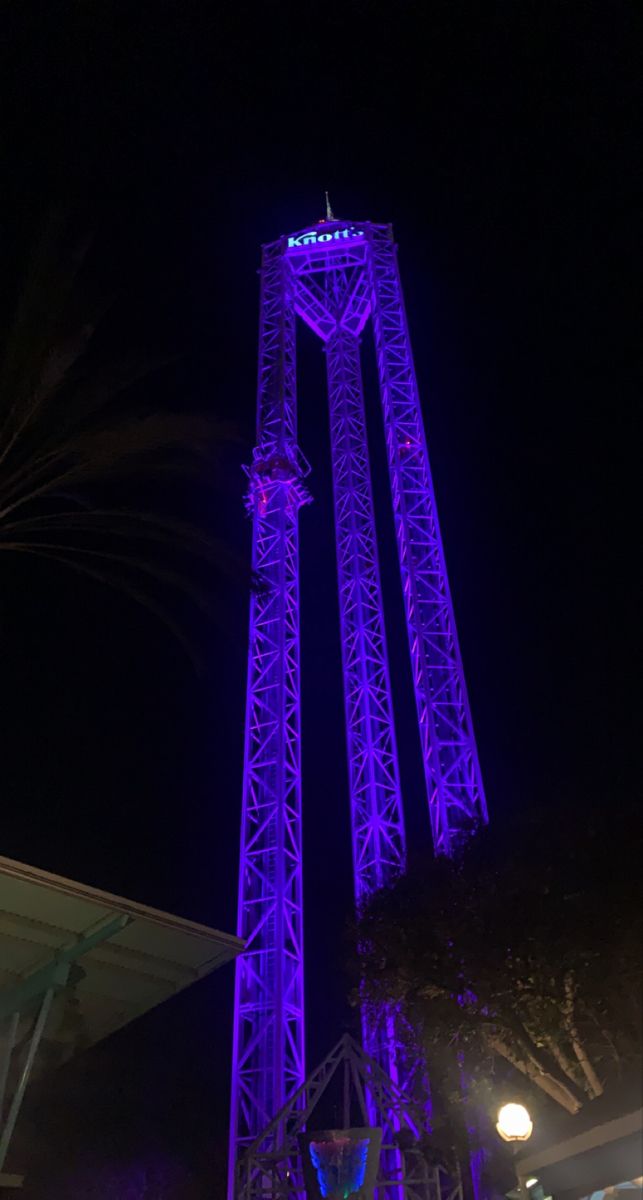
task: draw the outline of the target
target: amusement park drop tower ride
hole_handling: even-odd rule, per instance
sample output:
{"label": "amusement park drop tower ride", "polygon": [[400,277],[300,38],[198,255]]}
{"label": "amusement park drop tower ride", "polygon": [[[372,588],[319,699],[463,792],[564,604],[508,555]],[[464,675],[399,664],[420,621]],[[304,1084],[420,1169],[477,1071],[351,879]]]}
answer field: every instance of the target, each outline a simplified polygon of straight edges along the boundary
{"label": "amusement park drop tower ride", "polygon": [[[248,507],[253,519],[253,569],[263,582],[251,599],[239,895],[238,932],[247,945],[236,966],[229,1189],[233,1197],[235,1163],[305,1080],[304,1028],[298,553],[298,510],[310,500],[304,482],[309,469],[297,444],[295,325],[299,315],[324,342],[327,368],[355,891],[357,906],[376,888],[394,879],[405,867],[405,840],[360,366],[360,336],[367,319],[372,318],[394,516],[434,852],[450,856],[488,818],[444,558],[394,242],[391,226],[336,221],[332,219],[263,247],[256,444],[249,473]],[[375,1025],[363,1020],[364,1046],[394,1080],[402,1081],[404,1053],[392,1018],[385,1014]]]}

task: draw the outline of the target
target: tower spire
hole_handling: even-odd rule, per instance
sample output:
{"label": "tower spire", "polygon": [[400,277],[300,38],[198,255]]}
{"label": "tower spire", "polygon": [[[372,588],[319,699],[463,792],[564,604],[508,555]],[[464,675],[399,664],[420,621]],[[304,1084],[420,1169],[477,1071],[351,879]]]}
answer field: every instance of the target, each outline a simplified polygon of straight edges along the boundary
{"label": "tower spire", "polygon": [[328,191],[325,191],[326,213],[326,221],[334,221],[335,219],[330,203]]}

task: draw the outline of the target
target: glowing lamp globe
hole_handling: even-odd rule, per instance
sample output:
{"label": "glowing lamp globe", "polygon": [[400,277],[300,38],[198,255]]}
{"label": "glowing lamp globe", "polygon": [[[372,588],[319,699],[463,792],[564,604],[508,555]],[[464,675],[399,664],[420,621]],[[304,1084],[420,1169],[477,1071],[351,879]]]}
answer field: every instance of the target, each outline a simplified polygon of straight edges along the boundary
{"label": "glowing lamp globe", "polygon": [[533,1130],[533,1124],[528,1111],[523,1105],[515,1103],[509,1103],[502,1106],[498,1113],[496,1128],[501,1138],[506,1141],[527,1141],[531,1135]]}

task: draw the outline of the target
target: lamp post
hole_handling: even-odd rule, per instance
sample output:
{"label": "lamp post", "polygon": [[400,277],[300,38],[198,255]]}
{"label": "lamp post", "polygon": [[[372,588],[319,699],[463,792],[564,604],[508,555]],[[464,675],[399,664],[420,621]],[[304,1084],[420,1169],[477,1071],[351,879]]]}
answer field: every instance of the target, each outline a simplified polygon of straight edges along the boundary
{"label": "lamp post", "polygon": [[[533,1132],[533,1123],[529,1113],[523,1104],[515,1103],[506,1103],[499,1109],[497,1116],[496,1128],[500,1137],[505,1141],[513,1144],[514,1160],[517,1153],[519,1144],[528,1140]],[[516,1167],[516,1174],[519,1191],[525,1199],[528,1195],[526,1180],[522,1178]]]}

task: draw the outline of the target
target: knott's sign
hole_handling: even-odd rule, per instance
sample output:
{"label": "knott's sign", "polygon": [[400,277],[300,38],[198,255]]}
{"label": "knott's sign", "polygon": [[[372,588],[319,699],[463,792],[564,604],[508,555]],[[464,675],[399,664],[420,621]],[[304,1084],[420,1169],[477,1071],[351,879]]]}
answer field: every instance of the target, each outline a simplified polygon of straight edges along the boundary
{"label": "knott's sign", "polygon": [[363,237],[365,233],[364,229],[359,229],[349,226],[332,231],[316,230],[306,231],[298,235],[289,236],[287,240],[287,248],[289,249],[330,242],[334,240]]}

